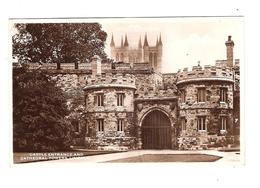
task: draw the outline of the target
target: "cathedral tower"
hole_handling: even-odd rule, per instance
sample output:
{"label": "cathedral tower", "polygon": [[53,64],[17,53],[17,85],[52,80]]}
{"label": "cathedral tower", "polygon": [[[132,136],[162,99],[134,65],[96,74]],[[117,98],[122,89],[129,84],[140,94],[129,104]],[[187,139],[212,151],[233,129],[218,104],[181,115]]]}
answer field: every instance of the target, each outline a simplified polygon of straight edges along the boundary
{"label": "cathedral tower", "polygon": [[152,68],[156,71],[160,72],[162,64],[162,49],[163,45],[162,43],[161,34],[158,39],[157,37],[156,44],[153,46],[149,45],[148,40],[147,34],[145,33],[143,44],[142,46],[142,44],[141,35],[138,42],[138,46],[136,48],[130,47],[130,45],[128,41],[127,35],[125,35],[124,40],[122,36],[121,39],[121,45],[117,47],[114,41],[114,36],[112,35],[110,44],[111,52],[111,58],[115,59],[115,61],[121,61],[125,63],[130,63],[131,67],[135,63],[149,63]]}

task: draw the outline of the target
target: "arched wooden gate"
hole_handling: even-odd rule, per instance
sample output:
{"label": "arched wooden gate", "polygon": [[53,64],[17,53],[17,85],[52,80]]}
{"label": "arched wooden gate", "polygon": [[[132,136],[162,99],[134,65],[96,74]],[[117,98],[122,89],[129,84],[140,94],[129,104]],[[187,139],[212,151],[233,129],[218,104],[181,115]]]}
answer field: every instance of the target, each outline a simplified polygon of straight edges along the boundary
{"label": "arched wooden gate", "polygon": [[162,112],[158,110],[154,110],[145,116],[144,120],[143,120],[141,129],[142,131],[142,145],[143,149],[171,149],[171,124],[170,120],[167,115]]}

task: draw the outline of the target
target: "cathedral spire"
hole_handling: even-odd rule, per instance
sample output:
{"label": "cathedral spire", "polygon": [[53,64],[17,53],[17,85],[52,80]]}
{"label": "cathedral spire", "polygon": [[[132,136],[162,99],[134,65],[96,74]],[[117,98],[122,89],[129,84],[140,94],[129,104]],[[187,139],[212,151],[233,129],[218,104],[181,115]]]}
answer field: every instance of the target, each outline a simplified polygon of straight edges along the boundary
{"label": "cathedral spire", "polygon": [[160,35],[158,45],[162,45],[160,46],[164,45],[162,43],[161,36],[161,32]]}
{"label": "cathedral spire", "polygon": [[157,36],[156,42],[156,46],[158,46],[158,38]]}
{"label": "cathedral spire", "polygon": [[138,46],[138,48],[142,48],[141,37],[140,35]]}
{"label": "cathedral spire", "polygon": [[129,46],[127,38],[127,35],[125,35],[124,47],[128,47]]}
{"label": "cathedral spire", "polygon": [[113,33],[112,34],[110,46],[113,47],[115,46],[114,40]]}
{"label": "cathedral spire", "polygon": [[145,33],[144,46],[145,48],[145,46],[149,46],[147,39],[147,34]]}
{"label": "cathedral spire", "polygon": [[121,36],[121,47],[123,47],[123,36]]}

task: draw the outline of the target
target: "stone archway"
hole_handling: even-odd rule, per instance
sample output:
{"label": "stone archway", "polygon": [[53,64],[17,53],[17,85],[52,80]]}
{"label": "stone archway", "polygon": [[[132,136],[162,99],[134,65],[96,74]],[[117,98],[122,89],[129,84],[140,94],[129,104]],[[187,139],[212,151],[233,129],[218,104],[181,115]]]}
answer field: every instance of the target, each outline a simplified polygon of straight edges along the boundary
{"label": "stone archway", "polygon": [[141,130],[142,148],[145,149],[171,149],[172,144],[171,143],[171,136],[172,138],[171,131],[171,122],[168,116],[163,112],[159,110],[153,110],[148,113],[143,119],[142,123],[141,124]]}

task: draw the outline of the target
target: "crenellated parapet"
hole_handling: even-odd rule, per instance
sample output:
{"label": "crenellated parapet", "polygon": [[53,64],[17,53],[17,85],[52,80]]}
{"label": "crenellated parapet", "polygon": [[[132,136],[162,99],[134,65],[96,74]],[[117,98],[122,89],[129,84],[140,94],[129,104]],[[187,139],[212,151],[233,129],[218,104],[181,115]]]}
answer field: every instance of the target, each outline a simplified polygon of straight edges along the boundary
{"label": "crenellated parapet", "polygon": [[[60,69],[61,70],[71,70],[75,69],[84,70],[91,70],[91,64],[89,63],[79,63],[77,68],[75,67],[75,63],[62,63],[61,62],[59,70]],[[57,64],[55,63],[46,63],[42,64],[36,63],[27,63],[27,65],[28,65],[30,69],[34,69],[51,70],[57,70],[58,68],[57,69]]]}
{"label": "crenellated parapet", "polygon": [[103,73],[105,74],[95,75],[97,76],[89,75],[88,75],[85,77],[86,81],[86,85],[84,88],[84,90],[90,89],[107,88],[116,87],[123,88],[136,89],[135,82],[135,76],[131,74],[121,74]]}
{"label": "crenellated parapet", "polygon": [[184,68],[183,71],[179,71],[177,74],[177,80],[176,84],[189,83],[193,82],[210,81],[219,81],[230,82],[234,82],[233,76],[233,72],[231,68],[217,65],[218,66],[213,66],[207,65],[203,68],[200,66],[193,66],[192,70],[190,71],[189,72],[188,68]]}
{"label": "crenellated parapet", "polygon": [[[56,74],[92,74],[93,70],[93,68],[90,63],[81,63],[77,64],[73,63],[62,63],[59,65],[55,63],[47,63],[43,64],[35,63],[26,63],[31,70],[43,70],[49,72],[47,73]],[[119,62],[115,62],[113,63],[101,63],[100,70],[102,74],[108,73],[119,74],[136,74],[141,73],[146,74],[150,74],[155,71],[152,68],[149,63],[136,63],[132,67],[130,63]],[[19,65],[14,64],[14,67],[19,67]]]}

